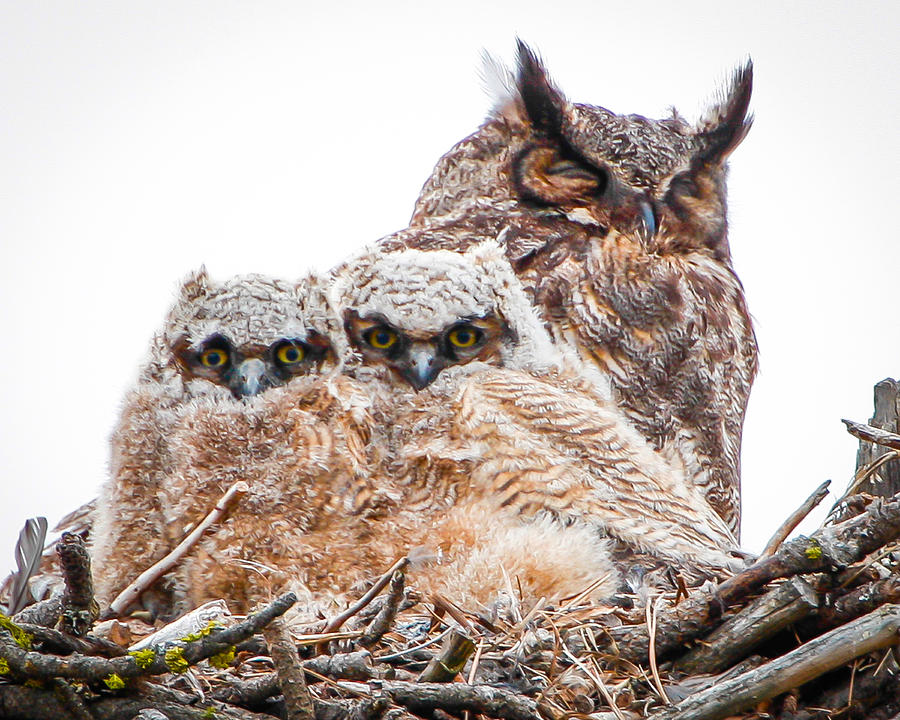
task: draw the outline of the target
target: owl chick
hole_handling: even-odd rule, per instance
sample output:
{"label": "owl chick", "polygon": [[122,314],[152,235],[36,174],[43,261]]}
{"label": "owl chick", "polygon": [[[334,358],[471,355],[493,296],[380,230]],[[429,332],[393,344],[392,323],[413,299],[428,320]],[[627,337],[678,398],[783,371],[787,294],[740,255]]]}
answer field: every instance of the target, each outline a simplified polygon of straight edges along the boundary
{"label": "owl chick", "polygon": [[675,113],[664,121],[613,113],[601,107],[570,103],[554,85],[535,53],[519,42],[517,76],[505,80],[509,94],[476,132],[462,141],[441,158],[418,199],[410,228],[382,240],[384,249],[407,248],[461,250],[496,237],[555,339],[575,347],[582,358],[608,373],[617,401],[646,440],[685,472],[736,535],[740,526],[740,449],[742,425],[751,384],[757,369],[757,347],[740,282],[733,271],[726,231],[726,160],[748,132],[752,65],[739,69],[722,96],[694,126]]}
{"label": "owl chick", "polygon": [[[624,561],[622,567],[646,560],[681,566],[690,572],[729,566],[725,551],[736,546],[732,534],[702,496],[633,429],[611,399],[603,376],[552,342],[500,247],[487,241],[465,252],[407,250],[366,254],[339,270],[329,292],[334,309],[343,319],[356,358],[347,360],[344,370],[373,393],[373,406],[390,419],[394,465],[388,470],[403,498],[391,529],[394,535],[434,549],[460,567],[477,567],[496,587],[498,569],[523,562],[522,547],[539,548],[521,582],[535,597],[577,593],[567,572],[582,580],[605,573],[611,555]],[[468,590],[455,574],[436,571],[424,578],[423,584],[460,597]],[[485,549],[488,532],[499,528],[517,541],[499,542],[487,563],[474,561],[474,551]],[[567,554],[565,572],[553,570],[554,558],[540,538],[550,531]],[[612,574],[594,590],[597,595],[609,594],[617,583]],[[466,518],[486,525],[460,534]],[[415,530],[416,519],[428,518],[423,529]]]}
{"label": "owl chick", "polygon": [[[523,520],[499,507],[495,497],[470,490],[467,468],[453,460],[437,459],[446,465],[437,484],[411,480],[406,467],[411,439],[396,427],[399,418],[408,421],[415,411],[426,425],[441,421],[430,405],[417,404],[414,388],[430,385],[437,372],[427,359],[405,366],[398,360],[398,371],[410,379],[395,388],[392,398],[380,394],[379,368],[360,367],[346,340],[335,339],[334,347],[343,348],[340,372],[303,378],[238,404],[223,396],[198,397],[185,407],[168,430],[169,478],[165,486],[173,516],[194,522],[236,479],[245,481],[250,489],[226,520],[209,532],[175,572],[171,582],[179,610],[224,597],[234,611],[246,611],[277,592],[293,590],[302,600],[291,612],[290,622],[308,621],[337,611],[379,573],[404,556],[415,558],[414,576],[421,590],[445,593],[468,605],[486,604],[496,599],[511,577],[519,577],[529,599],[575,595],[590,586],[605,596],[619,586],[607,543],[588,523],[561,523],[548,516]],[[458,359],[465,356],[467,344],[478,355],[482,340],[465,337],[466,328],[459,322],[447,340]],[[545,333],[536,337],[534,352],[557,354]],[[352,273],[342,272],[336,299],[345,297]],[[477,332],[508,332],[484,317]],[[470,303],[467,277],[461,277],[460,303]],[[524,300],[517,309],[536,323],[531,306]],[[359,324],[370,321],[373,315],[357,304]],[[444,284],[429,301],[445,304]],[[412,278],[406,292],[419,293],[419,276]],[[470,275],[481,269],[460,265],[459,270]],[[411,356],[419,358],[420,349],[411,346]],[[523,333],[521,345],[533,342]],[[373,336],[373,343],[390,344]]]}
{"label": "owl chick", "polygon": [[319,372],[334,364],[334,353],[324,328],[324,316],[315,279],[292,283],[255,275],[238,276],[222,282],[212,281],[203,268],[185,279],[160,331],[153,337],[147,358],[134,388],[127,393],[111,442],[110,474],[100,493],[94,522],[93,549],[97,596],[106,604],[143,570],[168,552],[181,536],[184,524],[194,519],[179,515],[177,502],[179,483],[174,482],[170,440],[173,428],[187,408],[199,399],[213,399],[219,408],[240,407],[247,399],[289,383],[293,378]]}
{"label": "owl chick", "polygon": [[376,478],[383,446],[367,393],[349,378],[338,375],[317,375],[298,379],[238,405],[212,397],[196,399],[173,426],[170,435],[172,514],[195,523],[235,481],[245,481],[249,490],[225,520],[210,530],[182,563],[170,581],[177,608],[182,611],[222,597],[233,611],[246,612],[280,592],[294,591],[300,600],[290,617],[308,620],[337,608],[352,590],[395,561],[377,542],[377,524],[392,513],[397,500],[389,481]]}

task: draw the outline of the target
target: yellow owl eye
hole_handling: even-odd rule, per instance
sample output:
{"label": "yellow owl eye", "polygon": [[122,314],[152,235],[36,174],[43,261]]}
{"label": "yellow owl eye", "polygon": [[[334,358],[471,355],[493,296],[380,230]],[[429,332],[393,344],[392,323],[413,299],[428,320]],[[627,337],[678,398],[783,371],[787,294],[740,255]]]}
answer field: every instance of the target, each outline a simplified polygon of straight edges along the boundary
{"label": "yellow owl eye", "polygon": [[200,356],[200,360],[203,365],[210,368],[218,368],[224,366],[228,360],[228,354],[226,350],[215,348],[211,348],[202,352]]}
{"label": "yellow owl eye", "polygon": [[285,365],[292,365],[302,362],[306,354],[304,347],[298,343],[283,343],[276,351],[276,360]]}
{"label": "yellow owl eye", "polygon": [[398,340],[397,334],[393,331],[385,327],[375,327],[366,332],[364,336],[365,341],[373,347],[382,350],[392,347]]}
{"label": "yellow owl eye", "polygon": [[476,328],[469,326],[464,326],[454,329],[449,333],[448,338],[452,345],[459,348],[468,348],[474,346],[480,338],[481,332]]}

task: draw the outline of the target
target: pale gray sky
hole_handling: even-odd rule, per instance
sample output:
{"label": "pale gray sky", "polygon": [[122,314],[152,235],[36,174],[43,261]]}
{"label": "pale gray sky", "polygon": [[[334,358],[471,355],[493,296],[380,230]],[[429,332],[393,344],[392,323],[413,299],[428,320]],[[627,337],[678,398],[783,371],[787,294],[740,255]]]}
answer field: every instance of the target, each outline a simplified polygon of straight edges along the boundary
{"label": "pale gray sky", "polygon": [[108,434],[151,334],[160,322],[179,278],[204,262],[214,276],[253,271],[293,277],[311,265],[323,270],[363,244],[405,225],[418,191],[440,154],[479,125],[490,105],[478,79],[481,49],[510,60],[517,34],[540,50],[557,82],[571,99],[653,116],[665,115],[670,104],[693,117],[733,66],[750,54],[755,62],[754,129],[733,156],[730,189],[733,257],[759,331],[762,369],[751,400],[744,445],[744,537],[747,548],[758,551],[785,516],[825,477],[842,487],[853,468],[855,446],[839,418],[868,419],[874,381],[900,374],[900,334],[893,320],[900,255],[896,226],[900,65],[896,40],[900,3],[809,2],[766,4],[707,2],[609,4],[596,2],[535,2],[371,3],[229,2],[28,2],[0,3],[0,372],[6,383],[0,419],[0,574],[12,567],[14,541],[25,517],[45,514],[51,523],[95,494],[105,474]]}

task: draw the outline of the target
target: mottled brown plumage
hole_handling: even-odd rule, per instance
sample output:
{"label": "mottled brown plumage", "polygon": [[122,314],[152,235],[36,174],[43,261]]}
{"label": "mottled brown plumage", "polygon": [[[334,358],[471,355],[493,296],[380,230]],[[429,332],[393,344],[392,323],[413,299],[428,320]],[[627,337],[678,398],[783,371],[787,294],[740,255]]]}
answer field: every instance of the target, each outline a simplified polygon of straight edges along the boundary
{"label": "mottled brown plumage", "polygon": [[[110,475],[98,499],[92,537],[97,596],[106,604],[137,575],[168,552],[180,540],[184,524],[198,518],[185,519],[176,501],[179,493],[188,490],[175,475],[171,442],[173,429],[200,398],[214,401],[221,407],[240,407],[250,397],[334,365],[334,353],[328,349],[324,310],[314,278],[296,282],[281,281],[257,275],[240,276],[221,282],[212,281],[203,269],[185,280],[161,330],[153,337],[147,359],[133,388],[127,393],[111,442]],[[216,496],[202,512],[212,509]]]}
{"label": "mottled brown plumage", "polygon": [[726,231],[725,161],[750,128],[747,110],[751,87],[751,65],[738,70],[724,95],[694,126],[676,114],[663,120],[617,115],[601,107],[570,103],[551,83],[541,63],[527,47],[520,45],[517,77],[511,83],[510,95],[479,130],[459,143],[440,160],[418,199],[410,229],[384,239],[382,247],[462,250],[488,239],[498,239],[555,338],[576,348],[583,359],[608,373],[618,402],[643,436],[672,462],[679,465],[736,534],[740,521],[740,439],[747,399],[757,365],[757,347],[740,282],[732,269]]}
{"label": "mottled brown plumage", "polygon": [[[546,526],[563,533],[593,528],[596,557],[614,553],[622,570],[671,564],[689,573],[716,570],[730,564],[727,553],[736,543],[727,527],[681,472],[648,446],[610,399],[604,377],[564,348],[554,345],[500,248],[487,241],[465,253],[411,250],[363,255],[340,270],[329,292],[338,314],[364,319],[377,318],[380,327],[389,327],[397,336],[438,337],[476,318],[504,331],[482,337],[482,354],[445,365],[424,384],[412,383],[386,359],[363,349],[367,336],[350,337],[360,355],[347,361],[344,371],[363,383],[379,413],[390,421],[392,465],[385,474],[403,489],[402,508],[433,518],[435,539],[449,540],[438,525],[445,513],[475,502],[498,521],[533,531],[535,547]],[[557,596],[572,588],[570,581],[560,573]],[[596,589],[598,595],[608,594],[615,583],[613,578]],[[498,553],[498,562],[508,564],[519,552]],[[545,575],[553,571],[548,557],[541,555]]]}

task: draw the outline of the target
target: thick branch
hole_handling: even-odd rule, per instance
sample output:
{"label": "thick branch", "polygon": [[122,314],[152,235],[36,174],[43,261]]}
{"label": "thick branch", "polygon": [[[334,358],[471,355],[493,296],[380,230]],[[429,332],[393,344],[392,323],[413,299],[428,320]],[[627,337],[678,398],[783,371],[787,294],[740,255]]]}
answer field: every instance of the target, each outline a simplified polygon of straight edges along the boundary
{"label": "thick branch", "polygon": [[[140,667],[134,655],[111,659],[88,657],[77,654],[61,657],[24,650],[15,643],[7,631],[0,629],[0,654],[14,671],[27,677],[47,678],[58,677],[79,679],[89,681],[98,681],[115,674],[124,679],[147,675],[156,675],[180,670],[171,666],[171,658],[167,659],[161,649],[155,648],[153,657],[142,661]],[[182,645],[181,657],[189,665],[223,652],[242,640],[258,632],[275,618],[284,614],[296,601],[296,597],[292,592],[280,597],[261,611],[249,617],[244,621],[226,629],[213,629],[206,637]]]}
{"label": "thick branch", "polygon": [[652,716],[651,720],[718,720],[752,706],[758,702],[786,692],[870,652],[897,644],[900,639],[900,605],[888,605],[875,612],[812,640],[791,652],[759,668],[690,696],[674,707]]}
{"label": "thick branch", "polygon": [[797,630],[803,635],[819,634],[866,614],[887,603],[900,603],[900,577],[894,575],[886,579],[872,582],[857,588],[835,600],[833,604],[820,608],[815,619],[811,618],[809,623],[802,623]]}
{"label": "thick branch", "polygon": [[818,599],[814,590],[800,578],[793,578],[762,596],[724,623],[702,643],[676,662],[677,669],[687,674],[719,672],[745,657],[755,648],[785,628],[812,613],[818,607]]}
{"label": "thick branch", "polygon": [[[210,720],[209,706],[213,709],[216,718],[233,718],[237,720],[272,720],[271,715],[262,715],[216,703],[204,705],[192,705],[171,700],[139,696],[104,697],[88,706],[92,718],[99,720],[131,720],[143,710],[152,709],[159,711],[169,720]],[[0,684],[0,717],[10,720],[72,720],[73,715],[62,701],[53,691],[16,685]]]}
{"label": "thick branch", "polygon": [[858,439],[893,449],[900,450],[900,435],[864,424],[845,419],[841,420],[846,426],[849,433]]}
{"label": "thick branch", "polygon": [[66,588],[61,601],[61,609],[57,629],[77,637],[85,635],[91,628],[99,615],[99,607],[94,597],[90,557],[83,539],[77,534],[64,532],[56,545],[56,551],[63,573]]}
{"label": "thick branch", "polygon": [[394,703],[403,705],[416,714],[428,713],[436,709],[457,713],[465,711],[475,714],[481,713],[490,717],[501,718],[508,720],[541,720],[547,716],[542,715],[538,704],[535,700],[498,688],[482,685],[397,682],[384,682],[380,687]]}
{"label": "thick branch", "polygon": [[304,673],[300,663],[296,648],[285,625],[280,619],[275,619],[263,630],[276,671],[283,696],[284,696],[287,720],[313,720],[314,716],[313,703],[306,685]]}
{"label": "thick branch", "polygon": [[28,623],[37,625],[41,625],[48,628],[55,626],[59,619],[62,606],[62,602],[61,597],[52,597],[29,606],[23,609],[12,618],[14,622]]}
{"label": "thick branch", "polygon": [[[390,666],[379,667],[373,664],[371,655],[367,650],[348,653],[342,653],[331,656],[323,655],[301,661],[302,667],[321,676],[343,680],[363,681],[393,678],[396,671]],[[234,704],[252,706],[258,704],[268,697],[279,692],[279,681],[276,673],[268,673],[248,680],[231,679],[228,684],[215,689],[211,694],[214,699]],[[315,682],[317,678],[309,677],[306,682]]]}
{"label": "thick branch", "polygon": [[24,631],[32,635],[36,641],[42,643],[43,650],[61,654],[80,653],[84,655],[99,655],[105,657],[120,657],[125,655],[126,651],[118,645],[102,638],[89,635],[82,638],[75,637],[54,629],[43,626],[26,623],[17,623]]}
{"label": "thick branch", "polygon": [[[821,528],[808,538],[802,536],[786,543],[772,556],[761,559],[749,568],[724,582],[716,589],[696,595],[684,601],[671,611],[660,615],[657,627],[656,645],[658,654],[663,656],[708,633],[723,609],[738,603],[775,579],[843,567],[857,561],[900,536],[900,494],[888,501],[876,500],[863,513],[837,525]],[[609,629],[609,637],[597,636],[597,644],[611,646],[614,642],[620,658],[643,665],[648,660],[649,638],[645,624]]]}

